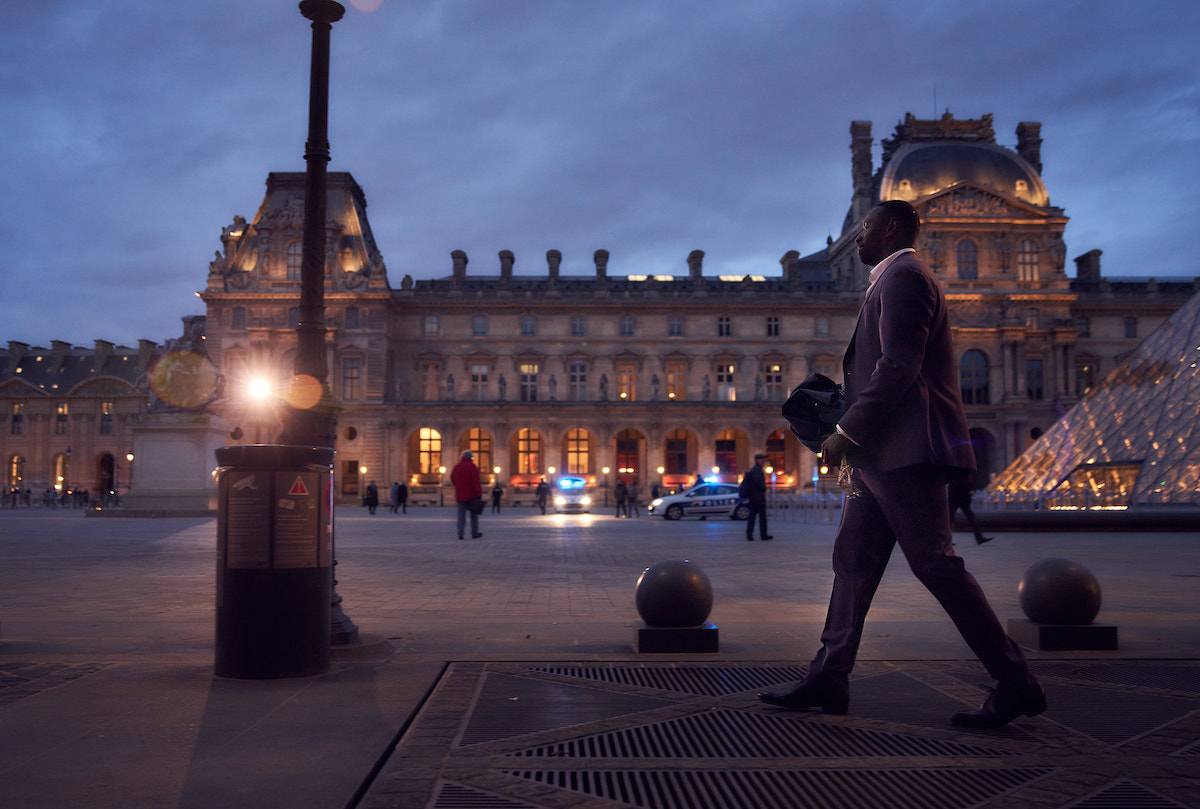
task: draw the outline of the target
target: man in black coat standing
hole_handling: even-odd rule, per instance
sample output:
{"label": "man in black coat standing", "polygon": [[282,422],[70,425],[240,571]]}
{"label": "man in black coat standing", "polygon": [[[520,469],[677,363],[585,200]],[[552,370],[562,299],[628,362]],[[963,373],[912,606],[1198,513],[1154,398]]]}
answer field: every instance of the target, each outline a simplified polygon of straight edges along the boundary
{"label": "man in black coat standing", "polygon": [[767,505],[766,496],[767,487],[763,463],[767,457],[763,452],[755,455],[755,464],[744,476],[739,489],[739,495],[747,499],[749,508],[746,526],[746,541],[753,541],[753,530],[756,514],[759,521],[759,527],[760,539],[764,541],[771,540],[772,536],[768,534],[766,509]]}

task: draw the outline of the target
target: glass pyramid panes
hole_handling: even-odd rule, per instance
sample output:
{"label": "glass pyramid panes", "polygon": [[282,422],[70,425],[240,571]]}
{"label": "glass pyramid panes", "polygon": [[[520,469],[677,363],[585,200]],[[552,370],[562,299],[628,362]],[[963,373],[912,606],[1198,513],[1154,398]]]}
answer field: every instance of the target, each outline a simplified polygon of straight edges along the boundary
{"label": "glass pyramid panes", "polygon": [[999,497],[1041,501],[1052,507],[1196,505],[1200,498],[1200,294],[1195,295],[1153,334],[992,482],[987,491]]}

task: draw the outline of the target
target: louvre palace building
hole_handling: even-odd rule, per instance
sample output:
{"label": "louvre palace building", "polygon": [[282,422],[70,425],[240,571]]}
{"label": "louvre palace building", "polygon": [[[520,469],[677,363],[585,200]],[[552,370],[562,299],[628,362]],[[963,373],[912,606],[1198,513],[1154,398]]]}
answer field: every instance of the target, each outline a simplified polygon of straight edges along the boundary
{"label": "louvre palace building", "polygon": [[[496,480],[512,494],[553,476],[577,473],[606,488],[618,479],[677,489],[698,477],[740,480],[758,450],[767,452],[777,491],[827,486],[817,460],[789,432],[779,410],[791,389],[813,371],[839,379],[842,354],[851,336],[870,270],[858,261],[854,240],[864,216],[879,200],[902,198],[918,208],[923,224],[917,250],[942,281],[951,308],[964,403],[985,482],[1005,468],[1200,288],[1200,280],[1156,281],[1140,266],[1119,278],[1102,275],[1099,249],[1080,253],[1068,278],[1067,217],[1042,182],[1040,123],[1020,123],[1014,148],[997,145],[991,115],[962,121],[948,114],[934,121],[907,116],[883,142],[880,166],[873,163],[871,122],[850,124],[851,199],[841,234],[813,253],[788,252],[760,274],[733,277],[705,265],[701,249],[681,257],[677,275],[652,275],[596,249],[589,275],[563,275],[559,251],[521,259],[523,268],[546,261],[541,272],[513,272],[518,258],[506,249],[489,258],[451,251],[444,275],[430,280],[390,279],[367,218],[365,192],[348,173],[328,173],[325,292],[329,385],[338,404],[335,489],[345,503],[357,500],[367,482],[406,481],[418,498],[442,486],[462,450],[471,448],[488,484]],[[6,419],[0,438],[9,486],[109,488],[141,433],[200,430],[207,445],[274,442],[281,427],[272,399],[251,396],[255,379],[282,390],[293,369],[298,314],[304,173],[270,173],[259,211],[224,228],[202,292],[207,317],[186,319],[184,337],[131,349],[100,342],[88,349],[53,342],[49,350],[11,342],[0,365],[0,398]],[[159,358],[183,353],[208,359],[184,367],[184,378],[216,380],[209,395],[175,397],[152,385]],[[134,491],[144,470],[130,459]]]}

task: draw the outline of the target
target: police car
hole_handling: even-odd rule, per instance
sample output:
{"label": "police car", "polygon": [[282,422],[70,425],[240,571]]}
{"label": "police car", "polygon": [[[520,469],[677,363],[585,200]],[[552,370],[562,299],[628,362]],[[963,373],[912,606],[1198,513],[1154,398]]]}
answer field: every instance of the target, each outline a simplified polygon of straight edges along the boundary
{"label": "police car", "polygon": [[556,480],[553,498],[553,503],[556,513],[588,513],[591,499],[586,492],[587,481],[584,477],[565,476]]}
{"label": "police car", "polygon": [[671,495],[653,500],[648,508],[648,513],[652,515],[660,515],[669,520],[678,520],[684,517],[715,515],[725,515],[732,519],[745,520],[749,513],[749,507],[738,494],[738,485],[730,483],[703,483],[679,494]]}

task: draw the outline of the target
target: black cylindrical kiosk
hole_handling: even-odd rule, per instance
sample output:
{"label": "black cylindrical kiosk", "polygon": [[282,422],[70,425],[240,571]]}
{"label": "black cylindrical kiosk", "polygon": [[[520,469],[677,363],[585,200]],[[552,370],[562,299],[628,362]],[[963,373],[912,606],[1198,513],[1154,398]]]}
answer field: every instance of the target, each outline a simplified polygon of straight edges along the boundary
{"label": "black cylindrical kiosk", "polygon": [[332,476],[333,449],[307,446],[243,445],[216,449],[219,502],[218,509],[215,672],[218,676],[255,679],[307,676],[328,671],[330,658],[330,627]]}

